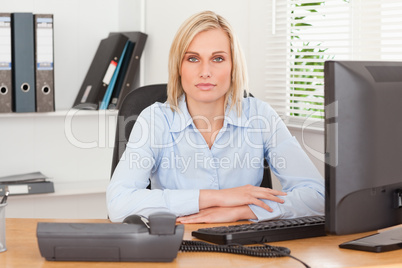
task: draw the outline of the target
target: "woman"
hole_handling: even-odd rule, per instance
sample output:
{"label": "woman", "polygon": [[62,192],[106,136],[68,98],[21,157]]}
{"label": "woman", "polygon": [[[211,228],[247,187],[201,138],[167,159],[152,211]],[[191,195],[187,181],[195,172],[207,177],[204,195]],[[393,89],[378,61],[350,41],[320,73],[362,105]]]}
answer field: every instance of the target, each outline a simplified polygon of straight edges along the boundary
{"label": "woman", "polygon": [[[324,187],[322,177],[273,109],[266,103],[254,98],[243,98],[244,91],[247,87],[246,65],[237,39],[231,27],[225,19],[209,10],[194,15],[184,22],[178,31],[172,44],[169,57],[168,101],[164,104],[156,103],[143,111],[133,128],[125,152],[114,173],[107,191],[107,201],[110,220],[121,221],[128,215],[139,214],[146,216],[157,211],[170,211],[178,216],[177,221],[184,223],[219,222],[230,222],[244,219],[263,220],[324,214]],[[283,192],[259,186],[262,180],[264,158],[268,160],[271,169],[281,182]],[[150,177],[152,189],[146,189]]]}

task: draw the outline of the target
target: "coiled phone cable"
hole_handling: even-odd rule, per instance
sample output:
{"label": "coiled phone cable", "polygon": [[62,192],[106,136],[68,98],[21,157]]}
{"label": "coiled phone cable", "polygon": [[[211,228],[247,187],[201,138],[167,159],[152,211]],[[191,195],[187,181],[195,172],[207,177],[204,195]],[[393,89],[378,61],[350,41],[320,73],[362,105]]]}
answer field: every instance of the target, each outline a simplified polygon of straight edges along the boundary
{"label": "coiled phone cable", "polygon": [[289,249],[285,247],[281,247],[273,246],[267,244],[263,244],[260,246],[245,246],[238,244],[219,245],[198,241],[183,240],[180,247],[180,251],[185,252],[216,252],[238,254],[251,256],[258,257],[266,257],[270,258],[277,257],[290,257],[302,263],[306,268],[311,267],[299,259],[291,255]]}

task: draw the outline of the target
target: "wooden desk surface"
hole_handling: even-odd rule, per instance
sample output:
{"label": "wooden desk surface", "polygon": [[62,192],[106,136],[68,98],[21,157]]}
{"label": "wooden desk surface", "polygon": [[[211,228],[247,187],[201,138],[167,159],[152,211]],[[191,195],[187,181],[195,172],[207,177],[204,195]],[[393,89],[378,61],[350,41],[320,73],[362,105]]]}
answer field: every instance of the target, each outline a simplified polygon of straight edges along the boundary
{"label": "wooden desk surface", "polygon": [[[110,222],[106,220],[64,220],[42,219],[20,219],[6,218],[6,237],[7,251],[0,253],[0,267],[4,268],[15,267],[47,267],[101,267],[167,267],[193,268],[200,267],[204,268],[217,267],[288,267],[295,268],[304,266],[290,257],[272,258],[262,258],[222,253],[186,252],[179,252],[177,258],[171,263],[135,263],[123,262],[119,263],[105,262],[76,262],[46,261],[40,254],[38,247],[36,235],[37,222]],[[391,268],[402,267],[402,250],[398,250],[384,253],[372,253],[338,248],[340,243],[358,238],[371,233],[342,236],[331,236],[270,243],[272,245],[288,247],[294,256],[302,260],[313,268],[358,267],[374,267]],[[185,225],[184,239],[192,240],[191,232],[201,227],[213,226],[205,224]]]}

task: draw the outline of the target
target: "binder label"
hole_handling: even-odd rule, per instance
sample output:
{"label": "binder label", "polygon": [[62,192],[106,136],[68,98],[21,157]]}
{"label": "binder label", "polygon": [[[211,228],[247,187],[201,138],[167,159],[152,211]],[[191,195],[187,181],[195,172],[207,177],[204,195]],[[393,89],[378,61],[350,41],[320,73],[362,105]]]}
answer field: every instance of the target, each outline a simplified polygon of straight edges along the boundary
{"label": "binder label", "polygon": [[109,84],[117,66],[117,62],[113,60],[112,59],[111,63],[110,63],[103,80],[102,82],[107,85]]}
{"label": "binder label", "polygon": [[90,86],[87,86],[83,95],[81,99],[81,103],[85,103],[87,99],[92,88],[92,85],[88,85]]}
{"label": "binder label", "polygon": [[12,194],[28,194],[29,192],[28,185],[10,185],[9,184],[8,189],[11,195]]}
{"label": "binder label", "polygon": [[0,41],[1,39],[0,46],[0,70],[11,70],[11,23],[11,19],[10,17],[6,17],[0,16]]}
{"label": "binder label", "polygon": [[53,70],[53,18],[47,18],[37,17],[37,28],[36,32],[37,36],[37,70]]}

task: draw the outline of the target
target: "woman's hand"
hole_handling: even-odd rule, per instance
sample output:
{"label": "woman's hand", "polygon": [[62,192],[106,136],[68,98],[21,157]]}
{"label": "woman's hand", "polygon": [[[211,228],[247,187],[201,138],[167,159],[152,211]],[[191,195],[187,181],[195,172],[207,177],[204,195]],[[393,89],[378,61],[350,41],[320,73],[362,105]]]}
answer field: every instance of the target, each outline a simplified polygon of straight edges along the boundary
{"label": "woman's hand", "polygon": [[245,206],[233,207],[215,207],[207,208],[202,210],[198,213],[187,216],[182,217],[178,217],[176,221],[184,224],[189,223],[218,223],[233,222],[244,219],[256,219],[256,216],[248,206],[244,205]]}
{"label": "woman's hand", "polygon": [[285,196],[286,193],[268,188],[261,187],[249,185],[238,187],[219,190],[201,190],[199,204],[200,210],[211,207],[233,207],[245,205],[249,205],[253,204],[261,207],[271,212],[274,211],[268,205],[260,199],[264,199],[274,201],[279,203],[283,203],[285,201],[277,196]]}

